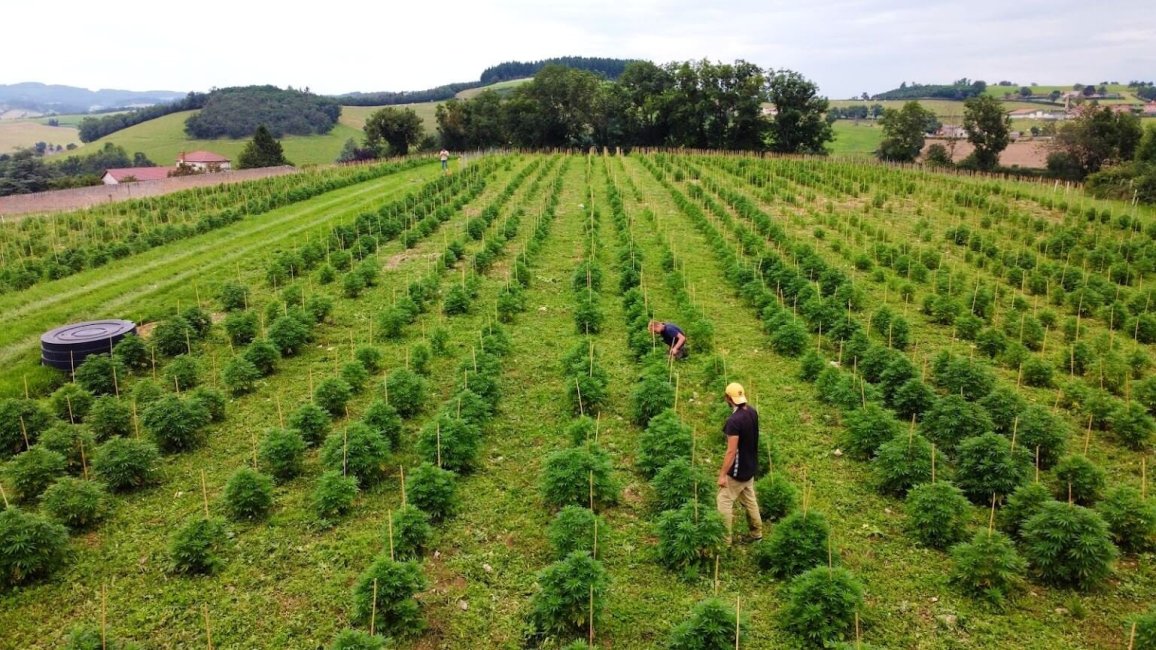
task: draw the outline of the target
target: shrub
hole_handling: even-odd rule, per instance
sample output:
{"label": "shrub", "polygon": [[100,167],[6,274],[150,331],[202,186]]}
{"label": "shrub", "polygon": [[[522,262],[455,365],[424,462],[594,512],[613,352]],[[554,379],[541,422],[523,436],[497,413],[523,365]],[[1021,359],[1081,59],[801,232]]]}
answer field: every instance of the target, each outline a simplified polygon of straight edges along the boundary
{"label": "shrub", "polygon": [[673,408],[668,408],[651,418],[644,432],[639,438],[639,450],[636,460],[636,466],[644,476],[651,478],[669,462],[677,458],[689,458],[692,450],[692,431],[690,426],[683,423]]}
{"label": "shrub", "polygon": [[1016,551],[1011,539],[998,531],[980,530],[969,543],[961,543],[951,549],[954,566],[952,581],[971,597],[982,598],[1000,606],[1022,589],[1026,563]]}
{"label": "shrub", "polygon": [[82,387],[91,393],[97,395],[111,395],[118,392],[119,382],[123,381],[127,374],[123,364],[113,357],[107,354],[95,354],[87,357],[75,370],[75,381]]}
{"label": "shrub", "polygon": [[770,472],[756,483],[756,493],[761,517],[764,522],[773,522],[783,518],[795,510],[798,504],[798,492],[783,472]]}
{"label": "shrub", "polygon": [[232,520],[245,520],[254,521],[264,519],[272,508],[273,496],[273,479],[248,467],[242,467],[231,476],[224,489],[224,502],[226,510]]}
{"label": "shrub", "polygon": [[826,360],[816,350],[811,350],[803,355],[800,364],[799,380],[810,382],[816,381],[819,375],[828,365]]}
{"label": "shrub", "polygon": [[311,495],[313,509],[322,525],[331,525],[335,520],[349,512],[359,492],[358,482],[356,476],[344,476],[340,470],[322,472]]}
{"label": "shrub", "polygon": [[[429,515],[418,508],[411,505],[405,505],[392,513],[392,547],[394,556],[400,559],[408,559],[420,557],[429,543],[433,533]],[[385,535],[387,544],[390,533],[387,529]]]}
{"label": "shrub", "polygon": [[688,503],[678,509],[665,512],[660,516],[657,526],[658,544],[658,560],[668,569],[680,571],[689,577],[694,575],[726,546],[727,530],[723,519],[717,509],[703,504]]}
{"label": "shrub", "polygon": [[64,456],[41,445],[37,445],[13,458],[3,469],[8,484],[12,489],[16,500],[25,503],[32,503],[58,478],[65,474],[67,462]]}
{"label": "shrub", "polygon": [[382,370],[383,354],[379,348],[369,345],[362,345],[357,347],[354,354],[355,358],[362,364],[369,374],[377,374]]}
{"label": "shrub", "polygon": [[221,306],[224,311],[236,311],[246,309],[249,290],[246,286],[238,283],[230,282],[226,282],[218,289],[217,298]]}
{"label": "shrub", "polygon": [[276,482],[281,483],[291,480],[302,473],[304,466],[304,455],[306,448],[305,440],[299,431],[295,429],[272,428],[266,434],[259,444],[258,451],[259,464]]}
{"label": "shrub", "polygon": [[960,442],[966,438],[982,435],[993,430],[993,423],[984,409],[977,404],[968,401],[956,394],[943,396],[925,413],[919,429],[926,438],[935,443],[939,449],[949,455],[953,455]]}
{"label": "shrub", "polygon": [[204,386],[200,386],[192,391],[187,395],[187,399],[194,404],[198,404],[200,409],[207,411],[210,422],[219,422],[224,420],[227,401],[224,395],[218,390]]}
{"label": "shrub", "polygon": [[365,279],[361,274],[354,272],[350,272],[345,274],[342,280],[342,287],[343,293],[346,298],[354,299],[358,297],[366,287]]}
{"label": "shrub", "polygon": [[672,632],[668,645],[671,650],[726,650],[742,641],[746,635],[746,620],[740,620],[737,632],[739,637],[736,641],[736,611],[718,598],[708,598],[698,603],[693,609],[689,618],[676,626]]}
{"label": "shrub", "polygon": [[281,354],[276,345],[268,340],[259,339],[252,342],[242,353],[242,357],[250,362],[262,376],[269,376],[275,372],[277,363],[281,359]]}
{"label": "shrub", "polygon": [[365,424],[385,438],[389,443],[391,449],[398,449],[401,444],[402,421],[396,410],[391,405],[380,399],[374,401],[368,408],[362,419]]}
{"label": "shrub", "polygon": [[0,399],[0,460],[25,450],[37,441],[41,432],[53,425],[52,415],[37,401],[29,399]]}
{"label": "shrub", "polygon": [[609,577],[602,564],[585,552],[575,551],[562,560],[548,567],[538,574],[539,590],[533,595],[530,605],[530,625],[538,637],[578,634],[587,628],[591,615],[598,626],[609,581]]}
{"label": "shrub", "polygon": [[208,334],[211,329],[212,321],[210,314],[198,306],[191,306],[181,312],[180,317],[192,328],[194,338],[200,340],[204,339]]}
{"label": "shrub", "polygon": [[257,367],[243,356],[235,356],[222,368],[221,375],[222,382],[232,395],[237,396],[251,392],[256,388],[256,383],[262,376]]}
{"label": "shrub", "polygon": [[667,380],[665,370],[657,372],[651,371],[646,373],[636,387],[632,394],[631,417],[633,422],[640,427],[646,427],[652,418],[667,409],[672,407],[674,403],[674,386]]}
{"label": "shrub", "polygon": [[321,461],[326,468],[357,477],[359,486],[365,488],[374,485],[384,478],[386,465],[389,455],[389,445],[385,438],[362,422],[354,422],[349,425],[344,432],[334,432],[327,437],[321,451]]}
{"label": "shrub", "polygon": [[1156,422],[1141,404],[1134,402],[1129,402],[1114,409],[1110,417],[1110,429],[1119,442],[1130,449],[1139,451],[1147,447],[1150,443],[1154,429],[1156,429]]}
{"label": "shrub", "polygon": [[377,325],[377,330],[379,339],[384,340],[391,340],[400,338],[402,336],[405,326],[410,323],[412,319],[410,313],[403,309],[395,305],[386,309],[378,316]]}
{"label": "shrub", "polygon": [[290,427],[298,431],[301,435],[307,446],[312,447],[319,445],[325,438],[330,429],[330,418],[325,410],[313,403],[305,403],[290,415],[289,420]]}
{"label": "shrub", "polygon": [[177,452],[192,449],[199,445],[202,440],[201,430],[210,420],[208,411],[199,404],[188,400],[183,400],[174,395],[168,395],[147,406],[142,415],[141,420],[145,428],[153,437],[162,452]]}
{"label": "shrub", "polygon": [[75,424],[84,420],[94,400],[93,395],[77,384],[69,383],[58,388],[50,397],[50,405],[57,418]]}
{"label": "shrub", "polygon": [[932,448],[931,443],[921,435],[901,434],[880,446],[877,455],[873,461],[876,485],[880,492],[901,497],[915,486],[930,481]]}
{"label": "shrub", "polygon": [[330,646],[330,650],[384,650],[385,646],[385,639],[377,635],[372,635],[367,632],[359,630],[347,629],[338,633],[333,642]]}
{"label": "shrub", "polygon": [[1026,385],[1035,387],[1046,388],[1053,386],[1053,380],[1054,368],[1049,361],[1035,357],[1031,357],[1021,367],[1023,381]]}
{"label": "shrub", "polygon": [[59,479],[48,488],[41,497],[42,507],[49,516],[73,530],[81,530],[86,529],[100,522],[108,514],[109,506],[107,495],[103,487],[98,483],[71,477],[64,477]]}
{"label": "shrub", "polygon": [[65,460],[65,471],[78,476],[84,472],[87,457],[90,457],[95,446],[95,442],[91,433],[84,427],[73,425],[60,424],[49,429],[42,434],[38,446],[61,455]]}
{"label": "shrub", "polygon": [[1023,524],[1038,512],[1043,505],[1053,500],[1051,492],[1041,483],[1035,482],[1021,485],[1009,495],[1005,504],[999,511],[999,527],[1018,540],[1021,536]]}
{"label": "shrub", "polygon": [[109,396],[103,396],[95,400],[86,419],[88,425],[97,441],[103,441],[110,438],[127,435],[133,432],[132,410],[128,404],[115,397]]}
{"label": "shrub", "polygon": [[221,567],[222,562],[219,556],[225,544],[226,533],[223,520],[198,516],[191,519],[173,535],[169,548],[171,567],[174,572],[184,574],[212,574]]}
{"label": "shrub", "polygon": [[798,357],[808,348],[809,340],[809,335],[805,326],[798,319],[791,319],[782,324],[770,333],[771,348],[778,354],[789,357]]}
{"label": "shrub", "polygon": [[460,315],[468,313],[471,303],[471,298],[465,284],[454,284],[447,292],[443,300],[443,312],[448,316]]}
{"label": "shrub", "polygon": [[846,568],[815,567],[799,576],[787,587],[786,602],[780,616],[784,628],[815,646],[826,646],[845,637],[853,628],[856,613],[864,609],[863,588],[859,582]]}
{"label": "shrub", "polygon": [[179,355],[166,365],[164,372],[165,382],[179,392],[189,390],[197,386],[199,382],[199,365],[194,358],[186,355]]}
{"label": "shrub", "polygon": [[874,456],[881,445],[895,437],[900,432],[900,424],[891,413],[879,405],[871,403],[846,415],[847,428],[844,447],[852,457],[866,460]]}
{"label": "shrub", "polygon": [[983,435],[965,439],[959,446],[957,461],[956,482],[964,493],[973,503],[990,505],[993,494],[1004,496],[1008,495],[1024,480],[1027,467],[1023,460],[1022,454],[1013,454],[1009,440],[992,432]]}
{"label": "shrub", "polygon": [[547,457],[542,474],[541,491],[547,505],[558,508],[568,505],[590,506],[592,498],[595,505],[613,504],[617,501],[618,487],[612,476],[612,463],[609,455],[598,446],[591,443],[587,448],[571,448],[555,452]]}
{"label": "shrub", "polygon": [[11,587],[28,583],[49,576],[63,565],[66,558],[68,542],[68,530],[62,525],[49,519],[14,508],[8,508],[0,512],[0,587]]}
{"label": "shrub", "polygon": [[964,539],[970,511],[970,505],[958,487],[943,481],[938,482],[919,485],[911,489],[907,496],[905,507],[908,531],[922,544],[931,548],[944,549]]}
{"label": "shrub", "polygon": [[410,503],[428,514],[433,521],[441,521],[454,513],[458,506],[458,497],[456,493],[456,474],[448,470],[441,469],[430,463],[423,463],[408,474],[405,484],[406,494]]}
{"label": "shrub", "polygon": [[364,387],[369,378],[369,373],[361,363],[355,360],[343,364],[341,371],[341,377],[350,388],[352,393],[360,393]]}
{"label": "shrub", "polygon": [[126,335],[113,349],[112,354],[117,359],[127,368],[140,370],[150,368],[153,356],[148,345],[138,335]]}
{"label": "shrub", "polygon": [[178,317],[159,322],[153,331],[151,341],[157,352],[166,356],[174,356],[191,352],[191,341],[199,338],[193,327],[185,319]]}
{"label": "shrub", "polygon": [[830,528],[824,516],[816,511],[805,512],[795,512],[782,519],[774,528],[770,536],[765,540],[756,544],[753,552],[754,557],[760,568],[777,578],[789,578],[816,566],[827,564],[829,556],[829,538]]}
{"label": "shrub", "polygon": [[1134,618],[1135,627],[1134,650],[1151,650],[1156,648],[1156,607],[1141,615]]}
{"label": "shrub", "polygon": [[137,382],[132,391],[132,399],[138,410],[142,409],[161,398],[165,393],[161,387],[155,380],[145,378]]}
{"label": "shrub", "polygon": [[654,492],[656,510],[661,511],[677,509],[685,504],[694,500],[697,494],[698,501],[703,504],[712,503],[712,489],[714,482],[709,472],[704,467],[692,467],[688,458],[675,458],[662,467],[654,476],[651,482]]}
{"label": "shrub", "polygon": [[450,342],[449,331],[443,327],[435,327],[430,333],[429,338],[431,350],[434,355],[440,357],[444,357],[450,355]]}
{"label": "shrub", "polygon": [[586,444],[595,440],[598,425],[595,419],[589,416],[581,416],[573,420],[567,427],[566,432],[566,436],[572,446],[581,446]]}
{"label": "shrub", "polygon": [[460,474],[468,473],[477,465],[481,442],[481,433],[478,427],[461,419],[443,414],[422,428],[417,441],[417,450],[424,460]]}
{"label": "shrub", "polygon": [[600,306],[597,295],[582,292],[575,297],[575,303],[573,314],[577,334],[588,335],[600,333],[605,318],[604,314]]}
{"label": "shrub", "polygon": [[159,459],[159,452],[153,444],[138,439],[114,438],[97,447],[92,459],[93,468],[97,476],[108,485],[109,489],[115,492],[124,492],[151,484],[155,481]]}
{"label": "shrub", "polygon": [[1057,499],[1063,501],[1072,500],[1079,505],[1090,506],[1099,500],[1106,483],[1106,475],[1104,470],[1084,456],[1076,453],[1062,458],[1053,470],[1056,482],[1054,493]]}
{"label": "shrub", "polygon": [[979,405],[983,407],[990,417],[993,425],[994,432],[1010,436],[1016,427],[1016,420],[1023,415],[1027,407],[1027,403],[1014,388],[1007,385],[1000,385],[995,388],[986,396],[979,401]]}
{"label": "shrub", "polygon": [[1017,435],[1017,444],[1034,457],[1038,447],[1039,455],[1039,464],[1042,470],[1054,465],[1063,453],[1068,436],[1068,426],[1064,419],[1052,413],[1046,408],[1036,405],[1032,405],[1024,410],[1018,424]]}
{"label": "shrub", "polygon": [[961,395],[967,400],[977,400],[988,394],[994,386],[996,380],[990,369],[983,364],[974,360],[956,357],[944,351],[933,360],[933,377],[936,384],[950,395]]}
{"label": "shrub", "polygon": [[389,636],[397,637],[417,634],[424,626],[420,616],[420,606],[414,595],[425,589],[426,583],[419,564],[415,561],[395,561],[384,555],[378,557],[360,577],[353,590],[354,608],[354,619],[365,624],[370,621],[371,614],[375,613],[377,629]]}
{"label": "shrub", "polygon": [[323,380],[318,384],[314,392],[314,403],[327,412],[334,418],[339,418],[345,415],[345,408],[352,395],[352,390],[349,384],[343,379],[339,377],[331,377]]}
{"label": "shrub", "polygon": [[1156,528],[1156,508],[1151,501],[1142,498],[1140,491],[1130,486],[1119,486],[1108,492],[1104,499],[1095,506],[1095,510],[1106,522],[1113,542],[1124,552],[1141,552],[1151,548]]}
{"label": "shrub", "polygon": [[385,381],[386,400],[397,412],[402,418],[409,419],[422,411],[427,399],[428,388],[426,380],[410,370],[401,368],[392,372]]}
{"label": "shrub", "polygon": [[319,324],[324,322],[332,311],[333,307],[333,303],[332,299],[324,295],[316,294],[309,297],[306,301],[304,307],[304,311],[314,324]]}
{"label": "shrub", "polygon": [[549,525],[547,531],[548,538],[556,558],[560,560],[577,551],[595,555],[595,533],[600,543],[604,540],[608,530],[605,520],[586,508],[577,506],[566,506],[559,511]]}
{"label": "shrub", "polygon": [[1116,559],[1117,551],[1110,538],[1107,525],[1098,514],[1081,506],[1058,502],[1050,502],[1042,507],[1038,513],[1030,518],[1023,526],[1023,553],[1033,572],[1045,583],[1084,589],[1092,587],[1104,580],[1111,573],[1111,563]]}
{"label": "shrub", "polygon": [[297,318],[289,314],[285,314],[276,318],[267,329],[267,336],[269,340],[283,356],[291,356],[300,352],[307,343],[310,335],[308,326]]}
{"label": "shrub", "polygon": [[906,421],[913,417],[920,418],[936,403],[937,397],[934,391],[924,382],[918,378],[912,378],[901,384],[892,396],[889,402],[899,417]]}

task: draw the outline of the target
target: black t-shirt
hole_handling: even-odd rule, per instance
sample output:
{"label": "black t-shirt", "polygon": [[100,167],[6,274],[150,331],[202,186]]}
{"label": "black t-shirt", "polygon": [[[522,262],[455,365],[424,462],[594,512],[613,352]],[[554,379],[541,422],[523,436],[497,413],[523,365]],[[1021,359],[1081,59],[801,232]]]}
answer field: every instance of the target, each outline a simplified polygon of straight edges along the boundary
{"label": "black t-shirt", "polygon": [[737,452],[733,466],[727,470],[727,474],[736,480],[745,481],[752,479],[756,473],[758,461],[758,440],[759,434],[758,415],[754,408],[747,405],[740,407],[731,414],[723,428],[723,432],[728,436],[739,436]]}
{"label": "black t-shirt", "polygon": [[681,335],[685,336],[684,332],[677,326],[670,323],[665,323],[660,335],[665,344],[669,346],[673,346],[677,340],[677,336],[681,334]]}

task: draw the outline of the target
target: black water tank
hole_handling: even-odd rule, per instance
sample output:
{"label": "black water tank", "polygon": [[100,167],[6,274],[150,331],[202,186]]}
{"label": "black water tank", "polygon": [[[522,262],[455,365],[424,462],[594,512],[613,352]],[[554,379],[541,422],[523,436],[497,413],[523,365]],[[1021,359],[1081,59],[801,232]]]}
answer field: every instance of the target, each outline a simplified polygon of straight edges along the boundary
{"label": "black water tank", "polygon": [[66,325],[46,332],[41,336],[42,352],[42,364],[66,371],[72,371],[82,363],[86,357],[92,354],[109,353],[116,344],[128,334],[135,334],[136,326],[134,322],[122,320],[101,320]]}

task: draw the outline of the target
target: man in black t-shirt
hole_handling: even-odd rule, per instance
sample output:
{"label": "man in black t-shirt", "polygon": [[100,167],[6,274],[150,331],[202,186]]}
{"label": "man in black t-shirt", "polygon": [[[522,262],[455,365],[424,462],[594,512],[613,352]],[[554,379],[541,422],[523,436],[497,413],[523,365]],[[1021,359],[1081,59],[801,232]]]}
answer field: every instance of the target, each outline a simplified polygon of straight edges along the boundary
{"label": "man in black t-shirt", "polygon": [[728,444],[718,478],[717,506],[727,527],[727,544],[732,543],[733,511],[735,500],[739,501],[745,510],[748,519],[752,541],[762,540],[762,523],[754,488],[754,479],[757,471],[758,455],[758,415],[754,408],[747,404],[744,388],[739,383],[730,383],[725,390],[726,400],[733,410],[723,428]]}
{"label": "man in black t-shirt", "polygon": [[681,360],[686,358],[688,354],[686,346],[687,339],[683,331],[676,324],[652,320],[649,323],[649,331],[660,336],[665,344],[669,346],[669,353],[671,357]]}

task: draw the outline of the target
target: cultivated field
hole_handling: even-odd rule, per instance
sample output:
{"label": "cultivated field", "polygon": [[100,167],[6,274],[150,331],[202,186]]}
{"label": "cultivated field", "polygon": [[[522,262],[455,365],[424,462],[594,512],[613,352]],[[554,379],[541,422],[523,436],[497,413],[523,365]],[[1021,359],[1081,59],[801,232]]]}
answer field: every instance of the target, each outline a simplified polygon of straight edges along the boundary
{"label": "cultivated field", "polygon": [[65,146],[71,143],[80,144],[77,128],[67,126],[48,126],[37,121],[20,119],[22,120],[0,120],[0,153],[10,153],[16,149],[33,147],[37,142],[45,142],[49,144]]}
{"label": "cultivated field", "polygon": [[[1127,648],[1132,621],[1156,601],[1151,527],[1149,481],[1154,429],[1152,274],[1156,264],[1156,214],[1150,209],[1088,199],[1055,186],[832,160],[694,155],[605,157],[512,155],[477,158],[443,178],[431,163],[403,163],[358,177],[282,180],[213,198],[177,195],[88,219],[73,214],[0,226],[1,283],[21,278],[27,288],[0,285],[0,395],[0,485],[21,513],[60,514],[39,492],[56,474],[71,473],[83,485],[120,479],[130,470],[109,467],[110,448],[159,446],[161,455],[109,494],[106,516],[69,532],[67,559],[46,562],[46,576],[10,585],[17,573],[0,564],[0,648],[58,648],[78,625],[93,633],[158,648],[255,648],[328,648],[347,627],[389,635],[397,648],[455,648],[668,647],[680,633],[715,648],[733,648],[737,604],[742,648],[816,648],[823,640],[880,648]],[[743,381],[761,418],[767,539],[723,549],[714,504],[726,381]],[[107,316],[153,323],[145,345],[90,362],[72,377],[35,369],[38,332],[75,319]],[[215,221],[89,268],[60,261],[93,256],[101,241],[136,240],[226,209],[243,205],[243,219]],[[678,322],[690,335],[691,358],[671,365],[643,326],[649,317]],[[1079,559],[1064,556],[1069,521],[1088,522]],[[687,633],[692,610],[712,619]],[[27,267],[63,277],[26,276]],[[807,585],[838,595],[821,600]]]}

